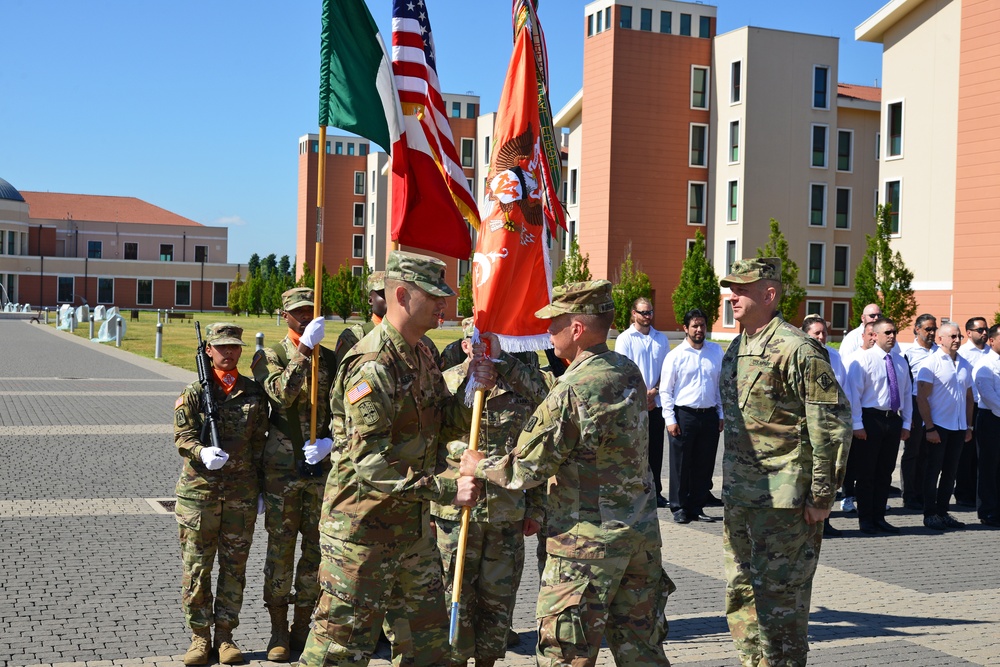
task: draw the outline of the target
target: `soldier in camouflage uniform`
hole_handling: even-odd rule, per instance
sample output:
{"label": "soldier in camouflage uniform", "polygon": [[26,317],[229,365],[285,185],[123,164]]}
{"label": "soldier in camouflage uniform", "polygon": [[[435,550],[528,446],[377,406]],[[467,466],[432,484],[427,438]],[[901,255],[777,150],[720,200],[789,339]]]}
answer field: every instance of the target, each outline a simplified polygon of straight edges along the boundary
{"label": "soldier in camouflage uniform", "polygon": [[852,434],[849,404],[835,377],[823,346],[780,318],[777,311],[781,295],[781,263],[776,258],[737,261],[720,285],[731,288],[734,315],[744,329],[724,354],[721,372],[721,388],[724,411],[724,545],[727,582],[726,617],[743,666],[796,667],[806,664],[808,619],[812,582],[819,556],[823,526],[843,477]]}
{"label": "soldier in camouflage uniform", "polygon": [[[331,409],[335,444],[321,515],[321,596],[315,612],[313,627],[300,660],[302,665],[368,665],[375,643],[375,634],[391,601],[405,611],[405,622],[394,628],[393,663],[400,665],[443,665],[448,658],[447,615],[443,593],[441,561],[430,531],[429,502],[474,504],[480,488],[477,482],[434,473],[447,451],[439,439],[450,440],[469,430],[472,411],[464,405],[464,397],[451,394],[428,348],[419,341],[426,331],[436,326],[452,290],[444,280],[444,263],[426,256],[394,251],[388,259],[385,279],[388,305],[386,317],[345,356],[332,392]],[[476,358],[471,373],[488,388],[495,384],[495,371],[488,359]]]}
{"label": "soldier in camouflage uniform", "polygon": [[467,357],[467,353],[463,343],[474,323],[474,318],[468,317],[462,320],[461,325],[464,336],[461,338],[448,344],[441,352],[439,366],[443,372],[446,370],[464,362]]}
{"label": "soldier in camouflage uniform", "polygon": [[[555,287],[551,304],[536,313],[536,317],[552,320],[548,331],[557,356],[573,361],[525,425],[513,453],[485,458],[481,452],[465,450],[460,473],[494,482],[513,490],[533,488],[548,482],[545,502],[548,557],[543,572],[537,608],[539,666],[594,666],[603,637],[607,639],[617,665],[669,665],[661,644],[666,635],[665,603],[674,586],[661,566],[661,545],[653,477],[647,462],[648,434],[645,384],[638,368],[627,358],[609,350],[605,341],[615,313],[610,282],[602,280]],[[518,387],[517,376],[529,370],[520,364],[504,373],[505,380]]]}
{"label": "soldier in camouflage uniform", "polygon": [[[487,481],[484,488],[484,501],[471,509],[460,604],[460,625],[457,644],[451,653],[454,664],[464,665],[474,656],[476,667],[491,667],[506,654],[508,634],[524,562],[524,535],[534,535],[542,518],[541,498],[533,498],[530,515],[525,515],[525,492],[510,491]],[[502,382],[487,394],[480,425],[479,449],[489,456],[503,456],[513,450],[522,425],[549,391],[543,379],[528,378],[534,393],[523,395]],[[461,510],[452,505],[431,503],[431,512],[436,528],[437,543],[443,562],[446,599],[451,601],[461,523]],[[464,393],[468,367],[468,360],[445,371],[443,376],[452,393]],[[469,433],[464,433],[462,438],[448,443],[448,467],[457,471],[462,452],[467,449]],[[464,354],[471,354],[472,318],[464,322]],[[538,368],[538,358],[534,351],[517,355],[522,362]],[[536,486],[531,495],[544,494],[544,489]]]}
{"label": "soldier in camouflage uniform", "polygon": [[[211,360],[212,390],[217,407],[220,448],[212,447],[208,432],[203,435],[202,384],[196,381],[187,386],[175,403],[174,422],[175,444],[185,463],[176,487],[176,518],[178,523],[183,566],[182,601],[186,621],[193,631],[192,644],[183,658],[186,665],[207,664],[211,643],[211,627],[215,625],[215,646],[219,651],[220,662],[227,664],[242,662],[242,654],[233,641],[232,632],[238,625],[245,583],[245,571],[257,515],[257,502],[260,491],[260,462],[266,436],[268,412],[266,396],[254,381],[239,374],[237,364],[242,352],[242,329],[232,324],[216,323],[206,328],[206,351]],[[213,611],[211,571],[218,552],[219,568]]]}
{"label": "soldier in camouflage uniform", "polygon": [[[310,436],[312,356],[318,348],[321,357],[319,362],[316,441],[319,448],[329,445],[329,395],[336,368],[333,352],[318,345],[314,338],[321,338],[322,318],[313,322],[314,294],[312,288],[298,287],[282,293],[283,316],[289,327],[286,336],[273,346],[257,353],[252,364],[253,375],[267,394],[271,404],[269,437],[262,457],[265,517],[268,540],[264,572],[264,601],[271,617],[271,635],[267,650],[268,660],[282,662],[289,661],[290,651],[302,650],[309,631],[310,618],[319,595],[318,576],[320,557],[318,526],[325,480],[331,466],[325,452],[309,452],[321,458],[315,464],[307,460],[306,447]],[[294,616],[290,634],[287,617],[289,604],[294,604]],[[296,569],[295,545],[301,533],[301,555]],[[290,595],[294,578],[295,594]]]}

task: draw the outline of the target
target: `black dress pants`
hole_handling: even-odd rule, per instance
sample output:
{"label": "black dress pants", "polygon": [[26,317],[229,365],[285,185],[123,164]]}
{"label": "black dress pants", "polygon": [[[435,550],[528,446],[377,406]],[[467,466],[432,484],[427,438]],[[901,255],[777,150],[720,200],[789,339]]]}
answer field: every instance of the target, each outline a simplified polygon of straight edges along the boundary
{"label": "black dress pants", "polygon": [[979,410],[977,426],[978,464],[978,471],[977,512],[979,519],[1000,519],[1000,419],[989,410]]}
{"label": "black dress pants", "polygon": [[966,432],[945,429],[938,426],[937,430],[941,438],[941,443],[931,443],[924,440],[923,447],[925,452],[924,463],[923,516],[944,515],[948,510],[951,497],[954,490],[955,479]]}
{"label": "black dress pants", "polygon": [[649,413],[649,443],[648,454],[649,466],[652,472],[657,496],[662,496],[662,488],[661,473],[663,456],[665,427],[665,421],[660,407],[654,407]]}
{"label": "black dress pants", "polygon": [[858,516],[860,522],[875,521],[884,519],[892,473],[895,467],[899,449],[902,426],[902,418],[896,413],[864,408],[862,412],[862,423],[867,436],[865,440],[853,439],[850,456],[856,456],[855,463],[856,482],[855,487]]}
{"label": "black dress pants", "polygon": [[915,395],[912,399],[913,409],[912,425],[909,438],[904,442],[902,458],[900,460],[901,488],[904,503],[922,502],[922,498],[924,479],[924,453],[922,446],[924,439],[924,424],[920,415]]}
{"label": "black dress pants", "polygon": [[689,515],[701,513],[710,490],[720,434],[718,414],[714,408],[699,410],[677,406],[675,410],[675,416],[681,432],[677,438],[668,434],[670,447],[669,456],[670,475],[669,480],[669,502],[672,512],[683,508]]}
{"label": "black dress pants", "polygon": [[979,408],[976,404],[973,408],[973,422],[969,425],[974,427],[972,440],[964,443],[960,457],[954,493],[956,502],[971,505],[976,505],[978,460],[977,447],[977,433],[975,429]]}

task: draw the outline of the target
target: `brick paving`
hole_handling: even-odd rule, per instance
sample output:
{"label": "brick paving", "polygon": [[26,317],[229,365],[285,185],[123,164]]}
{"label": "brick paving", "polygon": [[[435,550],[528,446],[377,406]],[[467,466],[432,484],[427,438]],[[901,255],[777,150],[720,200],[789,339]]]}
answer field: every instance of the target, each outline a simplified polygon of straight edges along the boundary
{"label": "brick paving", "polygon": [[[121,665],[177,666],[188,639],[179,606],[180,565],[174,520],[145,499],[170,498],[180,466],[171,438],[170,417],[174,397],[193,374],[26,322],[0,321],[0,540],[0,667],[37,664],[106,667]],[[901,510],[897,498],[889,519],[904,530],[899,536],[869,537],[857,531],[857,520],[835,513],[832,524],[847,531],[847,537],[825,541],[813,594],[810,664],[855,666],[1000,665],[1000,568],[996,568],[1000,534],[975,524],[975,512],[959,511],[955,515],[971,524],[967,530],[935,535],[922,527],[919,514]],[[664,566],[679,587],[667,606],[671,632],[665,649],[674,664],[695,667],[738,665],[722,613],[723,583],[720,524],[675,525],[661,509]],[[259,522],[250,556],[244,613],[236,636],[252,665],[263,665],[269,624],[260,597],[265,534]],[[514,621],[523,641],[500,665],[534,665],[534,603],[538,582],[532,537]],[[604,648],[598,665],[615,664]],[[371,662],[380,667],[390,665],[384,654]]]}

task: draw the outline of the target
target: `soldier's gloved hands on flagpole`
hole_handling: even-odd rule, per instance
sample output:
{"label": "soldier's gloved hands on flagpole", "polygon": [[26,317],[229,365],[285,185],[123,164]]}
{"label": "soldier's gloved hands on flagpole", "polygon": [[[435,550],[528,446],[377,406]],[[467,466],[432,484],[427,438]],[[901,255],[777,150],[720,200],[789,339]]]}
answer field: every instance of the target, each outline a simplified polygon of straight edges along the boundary
{"label": "soldier's gloved hands on flagpole", "polygon": [[263,494],[259,494],[258,499],[257,512],[258,516],[264,514],[265,510],[265,504]]}
{"label": "soldier's gloved hands on flagpole", "polygon": [[477,450],[466,449],[463,453],[460,464],[460,474],[464,477],[474,477],[478,463],[485,458],[485,454]]}
{"label": "soldier's gloved hands on flagpole", "polygon": [[323,460],[332,450],[332,439],[328,438],[320,438],[314,443],[308,440],[303,447],[306,462],[312,465],[316,464]]}
{"label": "soldier's gloved hands on flagpole", "polygon": [[470,362],[468,373],[473,384],[476,388],[482,388],[487,391],[491,390],[496,386],[497,372],[492,360],[485,356],[477,355]]}
{"label": "soldier's gloved hands on flagpole", "polygon": [[325,319],[322,317],[311,320],[306,326],[300,338],[300,342],[311,349],[314,349],[323,339],[325,335]]}
{"label": "soldier's gloved hands on flagpole", "polygon": [[203,447],[200,452],[200,457],[205,466],[210,470],[217,470],[223,467],[228,460],[229,456],[225,451],[220,448],[214,447]]}
{"label": "soldier's gloved hands on flagpole", "polygon": [[[489,332],[481,332],[480,337],[481,341],[489,348],[480,354],[487,354],[493,359],[499,359],[502,350],[499,338],[495,333]],[[475,353],[478,346],[474,346],[474,353]]]}
{"label": "soldier's gloved hands on flagpole", "polygon": [[540,524],[531,518],[525,517],[522,524],[522,531],[523,535],[529,537],[537,533],[540,529]]}
{"label": "soldier's gloved hands on flagpole", "polygon": [[481,480],[477,480],[471,477],[460,477],[458,480],[458,488],[454,503],[458,507],[475,505],[479,498],[483,484]]}

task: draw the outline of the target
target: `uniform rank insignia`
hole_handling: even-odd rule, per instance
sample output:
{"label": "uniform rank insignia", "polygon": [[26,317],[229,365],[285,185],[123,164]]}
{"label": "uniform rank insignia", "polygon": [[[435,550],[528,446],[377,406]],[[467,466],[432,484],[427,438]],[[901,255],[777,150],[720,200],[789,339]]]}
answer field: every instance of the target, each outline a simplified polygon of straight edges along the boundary
{"label": "uniform rank insignia", "polygon": [[539,419],[535,416],[531,416],[524,425],[523,429],[525,432],[529,432],[533,430]]}
{"label": "uniform rank insignia", "polygon": [[817,383],[821,386],[824,391],[827,391],[834,384],[834,380],[825,372],[822,372],[817,379]]}
{"label": "uniform rank insignia", "polygon": [[365,424],[370,426],[375,424],[379,421],[380,417],[379,411],[373,401],[367,400],[359,404],[358,408]]}
{"label": "uniform rank insignia", "polygon": [[364,397],[372,393],[372,389],[367,380],[363,380],[347,391],[346,396],[350,404],[355,404]]}

